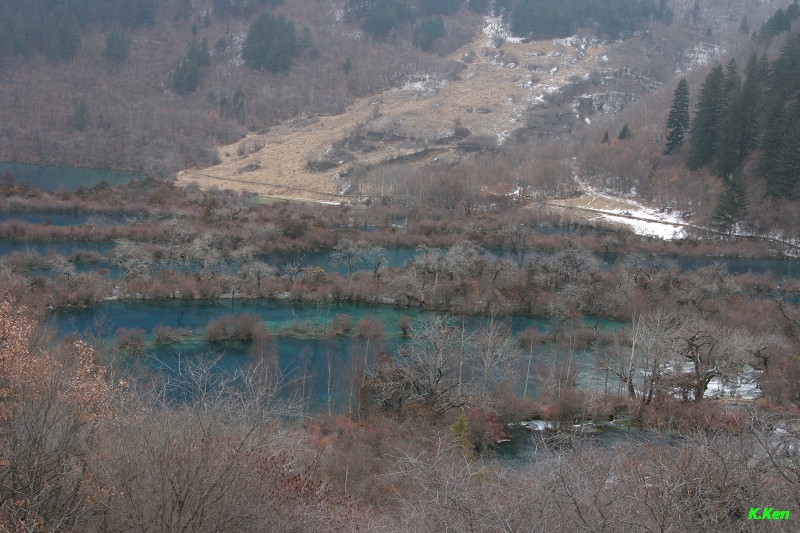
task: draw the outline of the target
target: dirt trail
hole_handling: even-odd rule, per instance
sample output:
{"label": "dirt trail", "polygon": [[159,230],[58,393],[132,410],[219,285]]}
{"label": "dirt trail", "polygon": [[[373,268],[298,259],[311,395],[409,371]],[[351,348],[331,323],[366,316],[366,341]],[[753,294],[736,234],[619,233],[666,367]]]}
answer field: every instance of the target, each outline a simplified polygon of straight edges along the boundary
{"label": "dirt trail", "polygon": [[[473,41],[452,54],[451,59],[466,61],[466,66],[456,81],[436,80],[424,74],[409,77],[404,87],[393,89],[371,97],[358,99],[340,115],[292,119],[263,135],[251,134],[244,140],[220,149],[221,164],[196,171],[187,170],[179,174],[178,182],[184,184],[194,181],[204,188],[215,185],[223,189],[248,190],[262,195],[313,200],[332,200],[343,187],[343,180],[338,180],[338,174],[354,163],[374,164],[422,150],[428,141],[445,138],[453,134],[456,118],[475,135],[491,135],[501,142],[515,129],[524,125],[526,109],[562,85],[572,76],[583,76],[607,66],[608,56],[614,45],[589,45],[562,40],[502,44],[502,51],[492,48],[486,35],[479,33]],[[334,143],[357,129],[377,133],[400,133],[405,139],[376,142],[376,149],[365,153],[355,152],[356,161],[333,161],[334,167],[322,172],[312,172],[308,167],[308,160],[321,158]],[[256,153],[238,155],[238,145],[256,142],[264,147]],[[439,158],[458,159],[450,144]],[[532,64],[546,72],[533,73],[525,67]],[[539,79],[531,84],[532,75]]]}

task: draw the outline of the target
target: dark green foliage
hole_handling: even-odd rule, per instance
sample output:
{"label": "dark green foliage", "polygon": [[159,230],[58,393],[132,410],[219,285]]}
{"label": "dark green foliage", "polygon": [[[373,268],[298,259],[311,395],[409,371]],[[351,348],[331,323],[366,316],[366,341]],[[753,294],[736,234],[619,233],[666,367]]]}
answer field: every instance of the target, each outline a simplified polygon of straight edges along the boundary
{"label": "dark green foliage", "polygon": [[664,151],[664,155],[669,155],[679,151],[684,141],[684,135],[688,131],[690,123],[689,107],[690,95],[688,84],[683,77],[676,88],[671,109],[666,124],[669,131],[667,138],[667,145]]}
{"label": "dark green foliage", "polygon": [[186,56],[188,60],[195,62],[200,67],[209,66],[211,63],[211,58],[207,39],[204,37],[198,47],[194,42],[191,44]]}
{"label": "dark green foliage", "polygon": [[6,29],[3,19],[0,19],[0,57],[11,55],[13,54],[13,35],[10,31]]}
{"label": "dark green foliage", "polygon": [[297,41],[294,23],[290,21],[285,21],[282,16],[276,18],[271,13],[263,13],[259,18],[253,21],[248,32],[242,51],[242,58],[247,66],[253,69],[275,72],[287,71],[291,69],[293,57],[297,49]]}
{"label": "dark green foliage", "polygon": [[224,51],[227,47],[227,42],[224,37],[220,37],[217,41],[215,45],[215,49],[219,51]]}
{"label": "dark green foliage", "polygon": [[420,8],[420,14],[424,16],[443,15],[448,15],[457,12],[462,4],[461,0],[420,0],[419,4]]}
{"label": "dark green foliage", "polygon": [[415,17],[413,9],[402,0],[377,0],[368,12],[362,26],[364,30],[376,37],[381,38],[387,37],[391,31],[406,22],[413,22]]}
{"label": "dark green foliage", "polygon": [[601,143],[606,144],[610,143],[609,131],[607,130],[606,130],[602,138]]}
{"label": "dark green foliage", "polygon": [[176,94],[181,95],[186,95],[195,91],[199,83],[199,69],[196,61],[192,60],[185,56],[174,71],[172,81],[172,87]]}
{"label": "dark green foliage", "polygon": [[352,67],[352,64],[350,58],[347,58],[343,63],[342,68],[346,75],[347,74],[349,73]]}
{"label": "dark green foliage", "polygon": [[[740,172],[743,160],[758,147],[763,153],[758,162],[758,173],[766,179],[767,194],[780,198],[800,198],[800,34],[789,38],[775,61],[770,65],[765,54],[760,59],[752,53],[745,69],[743,82],[734,61],[729,62],[724,71],[720,64],[708,74],[701,88],[691,129],[691,150],[687,164],[692,171],[713,161],[718,175],[726,180],[726,191],[720,201],[719,219],[721,224],[733,224],[738,215],[733,200],[734,192],[743,197],[742,188],[733,177]],[[773,27],[789,12],[794,17],[800,16],[800,7],[794,4],[785,12],[779,10],[766,27]]]}
{"label": "dark green foliage", "polygon": [[730,231],[734,225],[742,221],[747,217],[749,205],[747,186],[743,176],[741,170],[737,170],[730,178],[724,178],[723,190],[719,198],[713,217],[716,224],[726,231]]}
{"label": "dark green foliage", "polygon": [[767,180],[767,193],[775,197],[786,197],[795,199],[800,197],[800,136],[800,100],[796,100],[791,107],[768,127],[762,143],[763,155],[760,162],[760,170]]}
{"label": "dark green foliage", "polygon": [[192,10],[192,5],[191,0],[175,0],[175,12],[174,16],[175,20],[186,20],[190,17]]}
{"label": "dark green foliage", "polygon": [[766,41],[779,34],[791,29],[792,22],[800,16],[800,6],[796,1],[785,9],[787,10],[779,9],[766,21],[762,25],[756,37],[762,41]]}
{"label": "dark green foliage", "polygon": [[626,123],[621,130],[618,136],[618,140],[624,140],[629,138],[633,135],[632,134],[627,123]]}
{"label": "dark green foliage", "polygon": [[761,83],[764,78],[759,73],[761,69],[756,55],[752,53],[745,71],[747,78],[742,86],[738,86],[738,73],[733,79],[731,74],[726,74],[726,87],[725,104],[720,120],[719,134],[715,148],[715,156],[717,160],[717,172],[722,177],[728,177],[736,170],[747,155],[757,146],[758,138],[759,119],[762,108],[762,94]]}
{"label": "dark green foliage", "polygon": [[50,12],[45,22],[45,26],[47,35],[47,48],[46,52],[48,59],[52,62],[57,62],[71,59],[76,53],[81,43],[80,28],[74,15],[68,15],[66,10],[62,9],[57,9]]}
{"label": "dark green foliage", "polygon": [[701,10],[699,0],[695,0],[690,16],[691,16],[691,20],[694,25],[699,24],[701,15]]}
{"label": "dark green foliage", "polygon": [[431,51],[434,41],[445,36],[445,29],[442,17],[431,17],[421,21],[414,29],[413,44],[426,51]]}
{"label": "dark green foliage", "polygon": [[[574,34],[578,27],[595,27],[599,35],[604,35],[616,39],[626,33],[635,31],[639,23],[647,21],[651,18],[659,19],[659,12],[652,0],[517,0],[510,12],[511,29],[516,35],[527,36],[538,39],[569,36]],[[660,15],[662,21],[667,17],[671,20],[672,16],[665,3]]]}
{"label": "dark green foliage", "polygon": [[738,68],[735,59],[731,59],[725,68],[725,79],[723,91],[725,98],[734,91],[739,90],[741,83],[741,77],[738,72]]}
{"label": "dark green foliage", "polygon": [[76,104],[74,114],[71,121],[73,127],[78,131],[83,131],[86,127],[88,123],[89,118],[88,105],[84,99],[80,99]]}
{"label": "dark green foliage", "polygon": [[116,64],[120,64],[128,58],[130,50],[131,39],[125,36],[125,34],[120,30],[113,30],[106,35],[106,44],[102,54],[105,59],[111,63]]}
{"label": "dark green foliage", "polygon": [[748,21],[747,16],[744,16],[741,22],[739,29],[740,32],[746,35],[751,33],[750,32],[750,27]]}
{"label": "dark green foliage", "polygon": [[8,55],[26,55],[33,52],[44,53],[50,61],[56,62],[71,59],[80,47],[82,29],[91,24],[128,28],[153,24],[156,11],[156,0],[4,0],[0,5],[0,57]]}
{"label": "dark green foliage", "polygon": [[[798,184],[797,153],[800,148],[798,125],[800,118],[800,57],[800,33],[787,41],[777,59],[772,64],[767,85],[765,111],[766,118],[761,147],[763,154],[759,162],[759,171],[767,179],[767,192],[774,197],[798,197],[797,182]],[[759,63],[759,71],[763,70],[764,58]]]}
{"label": "dark green foliage", "polygon": [[199,68],[210,65],[211,59],[207,39],[204,37],[199,46],[193,41],[186,54],[174,71],[172,77],[172,86],[177,95],[186,95],[195,91],[200,81],[200,72]]}
{"label": "dark green foliage", "polygon": [[27,43],[26,30],[25,32],[26,25],[23,19],[21,12],[17,12],[13,29],[11,30],[12,34],[12,39],[13,51],[15,55],[25,55],[30,51]]}
{"label": "dark green foliage", "polygon": [[670,25],[672,23],[674,16],[674,12],[673,8],[667,6],[667,0],[660,0],[658,9],[655,14],[655,18],[666,25]]}
{"label": "dark green foliage", "polygon": [[488,13],[490,2],[489,0],[468,0],[467,4],[469,9],[475,12],[480,14],[484,14]]}
{"label": "dark green foliage", "polygon": [[311,30],[308,26],[304,26],[298,39],[297,44],[297,50],[301,53],[305,53],[307,58],[314,60],[319,58],[319,52],[317,48],[314,44]]}
{"label": "dark green foliage", "polygon": [[695,107],[696,113],[690,131],[691,136],[690,143],[691,148],[687,165],[691,170],[695,170],[709,163],[713,156],[718,136],[718,125],[722,108],[724,104],[725,75],[721,65],[717,65],[706,77],[700,89],[697,103]]}
{"label": "dark green foliage", "polygon": [[303,50],[313,47],[313,38],[311,30],[308,26],[304,26],[298,39],[297,43],[298,49]]}

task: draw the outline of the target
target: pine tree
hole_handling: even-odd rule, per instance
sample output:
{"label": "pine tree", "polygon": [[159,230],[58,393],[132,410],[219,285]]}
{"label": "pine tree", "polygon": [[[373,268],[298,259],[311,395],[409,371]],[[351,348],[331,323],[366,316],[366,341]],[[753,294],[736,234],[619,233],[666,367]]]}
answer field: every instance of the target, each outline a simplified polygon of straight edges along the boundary
{"label": "pine tree", "polygon": [[727,97],[732,92],[739,89],[741,85],[741,77],[738,72],[738,67],[735,59],[731,59],[725,68],[725,79],[723,91],[724,92],[723,97]]}
{"label": "pine tree", "polygon": [[625,123],[618,136],[618,140],[623,140],[627,139],[632,135],[628,125],[629,124]]}
{"label": "pine tree", "polygon": [[80,99],[76,105],[74,114],[72,120],[72,124],[74,128],[78,131],[83,131],[86,127],[88,123],[88,105],[84,99]]}
{"label": "pine tree", "polygon": [[747,186],[743,176],[741,170],[737,170],[731,177],[724,179],[723,189],[713,216],[715,222],[718,226],[727,231],[732,230],[733,226],[746,218],[748,213],[749,205]]}
{"label": "pine tree", "polygon": [[699,0],[695,0],[693,7],[690,14],[692,23],[696,25],[700,23],[701,11]]}
{"label": "pine tree", "polygon": [[107,34],[105,48],[102,53],[104,58],[111,63],[116,64],[120,64],[128,58],[130,50],[131,39],[126,37],[124,33],[120,30],[113,30]]}
{"label": "pine tree", "polygon": [[729,177],[738,166],[746,154],[741,148],[741,139],[744,126],[744,118],[746,111],[746,105],[741,90],[741,78],[734,58],[726,65],[723,89],[722,104],[718,111],[719,116],[717,120],[717,133],[713,147],[717,173],[721,178]]}
{"label": "pine tree", "polygon": [[721,65],[717,65],[706,77],[700,89],[694,119],[690,131],[690,151],[687,165],[692,171],[704,166],[711,161],[718,135],[718,123],[721,109],[723,105],[724,88],[725,76]]}
{"label": "pine tree", "polygon": [[445,36],[445,30],[443,20],[441,16],[427,18],[421,21],[414,30],[413,40],[413,44],[425,51],[430,51],[435,40]]}
{"label": "pine tree", "polygon": [[247,66],[253,69],[260,69],[274,72],[291,70],[292,59],[297,50],[297,39],[294,25],[292,21],[285,21],[283,16],[276,18],[269,13],[263,13],[260,17],[252,22],[242,49],[242,58]]}
{"label": "pine tree", "polygon": [[762,145],[764,152],[762,159],[762,170],[766,169],[767,187],[767,193],[775,197],[781,197],[796,198],[800,192],[798,185],[800,185],[800,101],[796,101],[782,118],[765,134],[765,141]]}
{"label": "pine tree", "polygon": [[173,74],[172,86],[177,95],[186,95],[195,91],[199,83],[199,71],[197,62],[185,56],[177,67]]}
{"label": "pine tree", "polygon": [[192,5],[191,0],[177,0],[175,4],[175,11],[174,20],[186,20],[190,17],[192,9]]}
{"label": "pine tree", "polygon": [[26,55],[29,50],[25,29],[26,25],[21,12],[17,12],[13,26],[12,42],[14,54],[19,55]]}
{"label": "pine tree", "polygon": [[191,44],[186,56],[189,60],[194,61],[198,67],[210,66],[211,62],[211,58],[207,39],[204,36],[199,46],[194,43]]}
{"label": "pine tree", "polygon": [[0,20],[0,57],[12,55],[13,51],[13,34],[6,27],[3,20]]}
{"label": "pine tree", "polygon": [[679,82],[674,93],[673,103],[667,121],[667,127],[670,131],[667,137],[667,145],[663,155],[669,155],[679,151],[684,141],[684,135],[688,131],[690,123],[689,109],[690,93],[687,81],[684,76]]}
{"label": "pine tree", "polygon": [[610,131],[606,130],[602,138],[601,142],[602,144],[606,144],[610,143],[609,132]]}
{"label": "pine tree", "polygon": [[740,32],[746,35],[750,33],[750,29],[748,21],[747,16],[744,16],[741,22],[739,29]]}

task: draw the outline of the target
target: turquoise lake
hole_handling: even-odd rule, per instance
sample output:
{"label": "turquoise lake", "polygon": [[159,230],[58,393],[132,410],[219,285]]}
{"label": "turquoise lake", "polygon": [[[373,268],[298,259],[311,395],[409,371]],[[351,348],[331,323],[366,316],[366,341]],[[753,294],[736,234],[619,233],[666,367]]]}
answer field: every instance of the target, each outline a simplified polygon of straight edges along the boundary
{"label": "turquoise lake", "polygon": [[71,191],[75,190],[80,186],[91,186],[104,180],[110,185],[126,184],[133,178],[139,176],[134,173],[113,171],[98,169],[83,169],[64,167],[58,167],[11,163],[0,163],[0,176],[4,176],[8,172],[12,174],[17,185],[24,181],[31,187],[37,187],[41,190],[48,191],[66,190]]}

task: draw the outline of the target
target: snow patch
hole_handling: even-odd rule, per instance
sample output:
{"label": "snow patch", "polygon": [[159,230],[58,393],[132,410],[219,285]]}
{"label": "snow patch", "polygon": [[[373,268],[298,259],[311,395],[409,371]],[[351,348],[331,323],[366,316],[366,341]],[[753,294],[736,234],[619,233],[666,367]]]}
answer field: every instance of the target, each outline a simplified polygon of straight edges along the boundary
{"label": "snow patch", "polygon": [[438,80],[429,74],[415,74],[407,76],[407,77],[403,86],[394,90],[423,92],[427,94],[431,94],[436,92],[445,85],[446,81],[445,79]]}
{"label": "snow patch", "polygon": [[481,31],[491,40],[487,41],[486,46],[493,47],[492,39],[499,37],[509,42],[514,43],[522,42],[521,38],[513,36],[506,24],[504,24],[501,16],[486,16],[484,20],[484,25]]}
{"label": "snow patch", "polygon": [[244,65],[244,61],[241,57],[243,47],[246,37],[246,33],[241,32],[232,36],[232,45],[236,52],[233,59],[232,58],[230,62],[232,66],[237,67]]}
{"label": "snow patch", "polygon": [[[681,220],[676,212],[671,213],[661,212],[644,206],[626,198],[625,202],[629,205],[626,209],[604,209],[598,214],[605,220],[630,227],[636,234],[655,237],[665,240],[685,239],[686,233]],[[594,190],[586,184],[581,184],[589,195],[611,201],[619,201],[613,197]],[[592,209],[591,200],[586,207]]]}

